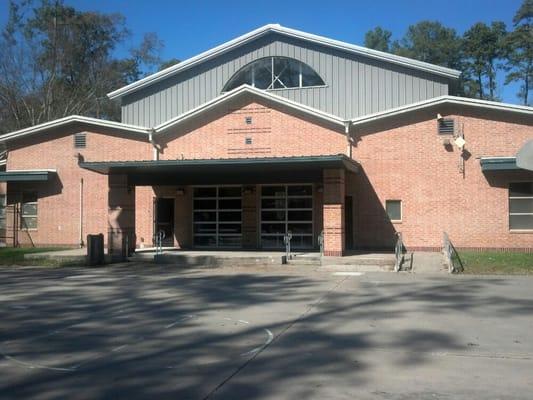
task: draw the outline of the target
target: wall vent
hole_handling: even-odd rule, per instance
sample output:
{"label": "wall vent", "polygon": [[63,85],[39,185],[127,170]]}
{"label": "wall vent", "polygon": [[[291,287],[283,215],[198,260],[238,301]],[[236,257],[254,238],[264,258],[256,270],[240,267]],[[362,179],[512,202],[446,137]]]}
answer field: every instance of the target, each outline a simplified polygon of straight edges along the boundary
{"label": "wall vent", "polygon": [[249,145],[252,144],[252,139],[251,137],[247,137],[246,139],[245,137],[245,144]]}
{"label": "wall vent", "polygon": [[74,148],[86,148],[86,133],[84,132],[80,133],[78,133],[74,135]]}
{"label": "wall vent", "polygon": [[252,117],[250,116],[246,116],[245,119],[245,123],[248,124],[252,124]]}
{"label": "wall vent", "polygon": [[454,133],[454,120],[452,119],[443,119],[445,118],[438,120],[438,134],[441,135],[453,135]]}

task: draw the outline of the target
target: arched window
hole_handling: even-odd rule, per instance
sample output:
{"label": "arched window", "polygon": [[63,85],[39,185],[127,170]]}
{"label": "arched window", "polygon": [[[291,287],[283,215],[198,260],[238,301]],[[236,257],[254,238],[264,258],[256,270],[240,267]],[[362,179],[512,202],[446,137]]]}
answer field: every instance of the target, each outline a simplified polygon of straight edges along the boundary
{"label": "arched window", "polygon": [[284,57],[267,57],[252,62],[240,69],[228,82],[222,91],[229,91],[238,87],[244,84],[248,84],[259,89],[273,89],[296,88],[315,86],[323,86],[324,82],[321,78],[312,68],[298,60]]}

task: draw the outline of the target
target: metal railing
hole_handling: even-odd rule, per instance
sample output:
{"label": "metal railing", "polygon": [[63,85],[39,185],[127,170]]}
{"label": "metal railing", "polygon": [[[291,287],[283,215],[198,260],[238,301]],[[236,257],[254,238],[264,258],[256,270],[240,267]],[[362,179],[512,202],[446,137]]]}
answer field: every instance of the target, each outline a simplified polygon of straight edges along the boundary
{"label": "metal railing", "polygon": [[320,256],[322,257],[324,254],[324,231],[322,230],[319,235],[318,238],[318,242],[320,250]]}
{"label": "metal railing", "polygon": [[284,234],[283,240],[285,245],[286,253],[286,260],[288,263],[291,259],[291,244],[292,234],[289,230],[285,236]]}
{"label": "metal railing", "polygon": [[163,250],[162,251],[163,243],[164,238],[165,240],[166,235],[164,230],[160,230],[156,233],[155,237],[156,247],[156,255],[158,255],[162,254]]}
{"label": "metal railing", "polygon": [[448,234],[445,232],[443,232],[443,252],[446,264],[448,268],[449,273],[455,273],[462,272],[464,269],[463,265],[457,252],[450,239]]}
{"label": "metal railing", "polygon": [[395,272],[399,272],[404,261],[404,249],[403,240],[401,232],[397,232],[396,234],[395,257],[395,261],[394,270]]}

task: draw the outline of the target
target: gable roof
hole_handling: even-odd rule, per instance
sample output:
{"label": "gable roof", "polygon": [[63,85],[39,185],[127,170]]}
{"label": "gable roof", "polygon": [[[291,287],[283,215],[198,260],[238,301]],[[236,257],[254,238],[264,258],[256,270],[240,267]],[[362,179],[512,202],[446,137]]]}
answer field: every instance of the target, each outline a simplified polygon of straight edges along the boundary
{"label": "gable roof", "polygon": [[13,139],[19,138],[35,134],[45,132],[51,129],[66,127],[70,125],[80,124],[89,128],[104,128],[114,130],[118,132],[125,132],[142,135],[148,137],[150,130],[146,128],[117,122],[82,116],[76,115],[73,115],[58,119],[8,133],[0,136],[0,143],[3,143]]}
{"label": "gable roof", "polygon": [[497,111],[502,111],[511,112],[533,116],[533,107],[475,99],[455,96],[445,95],[391,109],[351,119],[350,122],[353,125],[358,125],[390,117],[398,116],[404,114],[440,105],[455,105],[466,106]]}
{"label": "gable roof", "polygon": [[340,126],[345,126],[346,121],[334,115],[330,114],[324,112],[290,100],[263,90],[255,88],[249,85],[242,85],[237,88],[223,94],[210,101],[203,104],[174,118],[154,127],[153,130],[154,133],[162,133],[172,128],[189,120],[194,117],[214,108],[221,104],[238,97],[246,94],[261,98],[303,113]]}
{"label": "gable roof", "polygon": [[350,53],[415,69],[446,77],[455,79],[459,77],[461,73],[460,71],[404,57],[399,56],[320,36],[289,28],[284,27],[278,24],[268,24],[188,59],[109,93],[108,97],[112,99],[120,97],[160,81],[203,62],[218,56],[229,51],[270,33],[276,33],[288,37],[300,39],[309,42]]}
{"label": "gable roof", "polygon": [[172,119],[152,128],[130,125],[121,123],[76,115],[70,116],[5,134],[0,136],[0,145],[10,140],[35,134],[46,132],[53,129],[79,124],[83,127],[92,128],[96,127],[123,133],[130,133],[143,136],[148,140],[152,140],[152,135],[164,133],[170,129],[183,123],[226,102],[246,94],[257,97],[319,119],[340,126],[356,126],[441,105],[457,105],[497,111],[511,112],[533,117],[533,107],[452,96],[443,96],[351,119],[343,119],[331,114],[316,109],[263,90],[255,88],[249,85],[242,85]]}

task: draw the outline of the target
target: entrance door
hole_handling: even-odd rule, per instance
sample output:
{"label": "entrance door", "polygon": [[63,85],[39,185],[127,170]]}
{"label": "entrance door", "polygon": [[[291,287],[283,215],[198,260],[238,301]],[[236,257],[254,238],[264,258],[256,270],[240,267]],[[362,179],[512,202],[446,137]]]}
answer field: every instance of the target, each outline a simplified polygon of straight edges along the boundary
{"label": "entrance door", "polygon": [[156,234],[161,230],[165,232],[165,237],[163,240],[163,246],[167,246],[169,247],[174,245],[174,198],[157,198],[155,199],[154,226],[154,233]]}
{"label": "entrance door", "polygon": [[352,196],[346,196],[345,199],[345,247],[349,250],[353,249],[353,205]]}
{"label": "entrance door", "polygon": [[292,234],[291,247],[297,249],[313,248],[313,189],[312,185],[298,185],[265,185],[261,187],[261,244],[262,248],[284,248],[283,237],[289,230]]}

